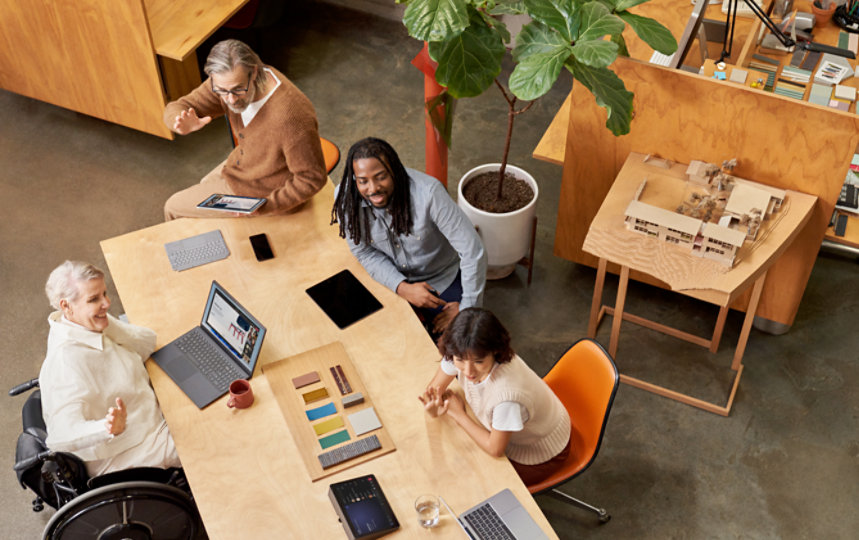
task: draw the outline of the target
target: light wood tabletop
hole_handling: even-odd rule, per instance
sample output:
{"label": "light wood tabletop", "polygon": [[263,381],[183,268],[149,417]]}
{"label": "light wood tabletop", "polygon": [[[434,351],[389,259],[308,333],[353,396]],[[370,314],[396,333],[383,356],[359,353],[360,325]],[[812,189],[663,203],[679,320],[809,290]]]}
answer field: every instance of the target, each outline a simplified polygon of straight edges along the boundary
{"label": "light wood tabletop", "polygon": [[[330,183],[299,212],[288,216],[220,219],[176,220],[103,241],[101,246],[129,321],[156,330],[160,347],[199,323],[212,279],[216,280],[268,328],[258,365],[251,382],[256,399],[250,409],[228,409],[225,397],[200,411],[159,367],[149,360],[147,367],[210,538],[341,538],[345,536],[327,494],[329,484],[371,473],[375,474],[402,526],[392,537],[417,539],[421,533],[412,504],[419,494],[441,494],[451,507],[459,512],[508,487],[551,538],[558,538],[506,458],[490,458],[450,420],[427,418],[417,398],[436,371],[440,355],[406,302],[368,276],[329,223],[334,190]],[[261,364],[270,363],[336,342],[342,343],[397,450],[313,482],[300,456],[293,426],[286,422]],[[330,321],[304,290],[343,269],[349,269],[385,307],[342,331]],[[215,229],[221,230],[231,255],[226,259],[181,272],[172,271],[163,244]],[[276,258],[257,263],[247,237],[263,232],[267,234]],[[462,538],[462,532],[444,510],[434,538]]]}
{"label": "light wood tabletop", "polygon": [[199,45],[250,0],[208,0],[204,3],[172,0],[144,0],[147,17],[154,47],[157,54],[180,62],[196,50]]}

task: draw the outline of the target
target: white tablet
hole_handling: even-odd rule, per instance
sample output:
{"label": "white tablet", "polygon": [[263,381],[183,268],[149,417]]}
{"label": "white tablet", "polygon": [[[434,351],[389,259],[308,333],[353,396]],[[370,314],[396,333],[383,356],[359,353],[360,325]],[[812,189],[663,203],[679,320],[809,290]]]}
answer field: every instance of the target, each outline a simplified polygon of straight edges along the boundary
{"label": "white tablet", "polygon": [[268,200],[264,198],[247,197],[234,195],[220,194],[213,194],[197,205],[198,208],[245,213],[252,213],[264,204]]}

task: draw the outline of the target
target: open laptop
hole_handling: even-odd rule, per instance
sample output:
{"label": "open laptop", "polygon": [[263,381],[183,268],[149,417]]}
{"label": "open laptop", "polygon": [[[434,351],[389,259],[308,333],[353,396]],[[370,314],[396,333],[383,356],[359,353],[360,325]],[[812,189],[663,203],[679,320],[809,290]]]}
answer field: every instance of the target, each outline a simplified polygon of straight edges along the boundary
{"label": "open laptop", "polygon": [[217,283],[213,280],[200,325],[153,353],[152,358],[173,380],[200,409],[204,407],[228,392],[229,384],[236,379],[248,379],[252,376],[267,329]]}
{"label": "open laptop", "polygon": [[447,510],[455,519],[468,537],[474,540],[501,539],[518,540],[529,540],[548,539],[548,536],[544,533],[515,496],[509,489],[505,489],[459,515],[454,512],[441,497],[440,500]]}

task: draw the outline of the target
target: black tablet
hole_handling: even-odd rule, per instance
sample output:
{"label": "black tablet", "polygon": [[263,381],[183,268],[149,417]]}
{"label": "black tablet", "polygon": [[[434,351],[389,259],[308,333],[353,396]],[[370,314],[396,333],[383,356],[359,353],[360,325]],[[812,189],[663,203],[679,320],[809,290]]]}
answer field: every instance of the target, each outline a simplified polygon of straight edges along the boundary
{"label": "black tablet", "polygon": [[350,325],[382,308],[382,305],[362,283],[348,270],[344,270],[331,277],[307,289],[306,292],[340,329],[346,328]]}
{"label": "black tablet", "polygon": [[329,497],[335,509],[347,535],[350,540],[369,540],[377,538],[398,529],[399,524],[374,474],[369,475],[331,484],[329,490]]}

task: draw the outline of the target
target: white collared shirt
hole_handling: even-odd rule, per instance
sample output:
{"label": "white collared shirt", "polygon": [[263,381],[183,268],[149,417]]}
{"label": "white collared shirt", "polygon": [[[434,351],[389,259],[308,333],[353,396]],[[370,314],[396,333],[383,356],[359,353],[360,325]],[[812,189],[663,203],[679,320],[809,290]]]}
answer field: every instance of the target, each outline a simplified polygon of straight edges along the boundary
{"label": "white collared shirt", "polygon": [[246,128],[251,122],[262,107],[269,99],[276,90],[282,83],[269,68],[263,68],[266,73],[275,81],[275,86],[260,100],[249,103],[247,107],[241,112],[242,122]]}

